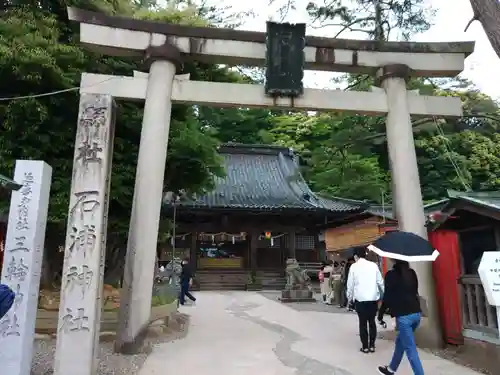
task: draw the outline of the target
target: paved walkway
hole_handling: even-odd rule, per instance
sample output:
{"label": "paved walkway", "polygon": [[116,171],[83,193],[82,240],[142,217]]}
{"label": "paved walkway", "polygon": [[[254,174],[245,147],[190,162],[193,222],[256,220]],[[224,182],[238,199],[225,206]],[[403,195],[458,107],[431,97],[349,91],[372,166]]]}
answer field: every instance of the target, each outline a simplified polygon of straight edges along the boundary
{"label": "paved walkway", "polygon": [[[249,292],[199,292],[197,306],[184,306],[181,311],[191,316],[191,322],[187,336],[183,339],[157,346],[149,356],[139,375],[189,374],[206,375],[343,375],[362,375],[377,374],[376,366],[387,362],[392,354],[393,342],[382,340],[377,341],[377,353],[365,355],[359,352],[359,338],[356,334],[357,319],[355,315],[318,304],[287,305],[277,302],[274,295]],[[421,355],[427,375],[477,375],[478,373],[422,351]],[[405,375],[413,374],[405,358],[398,374]],[[333,314],[325,309],[335,310],[339,313]]]}

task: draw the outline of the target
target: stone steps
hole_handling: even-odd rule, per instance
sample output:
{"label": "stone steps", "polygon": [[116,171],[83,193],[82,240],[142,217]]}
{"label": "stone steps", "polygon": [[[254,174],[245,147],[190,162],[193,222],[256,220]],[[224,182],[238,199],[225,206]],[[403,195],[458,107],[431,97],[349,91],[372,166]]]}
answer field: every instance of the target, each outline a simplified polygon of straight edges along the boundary
{"label": "stone steps", "polygon": [[214,291],[218,290],[223,291],[241,291],[246,290],[246,285],[236,284],[230,284],[210,283],[205,283],[201,285],[200,286],[198,290],[203,291]]}
{"label": "stone steps", "polygon": [[249,272],[245,270],[201,270],[196,273],[196,280],[199,290],[245,290],[249,277]]}
{"label": "stone steps", "polygon": [[[200,270],[196,272],[195,283],[192,290],[246,290],[249,282],[250,274],[250,270]],[[272,290],[283,290],[287,280],[283,277],[283,272],[279,271],[257,271],[255,278],[257,289]]]}
{"label": "stone steps", "polygon": [[279,271],[259,271],[256,276],[257,282],[261,285],[263,290],[283,290],[286,284],[286,279],[283,275],[283,272]]}

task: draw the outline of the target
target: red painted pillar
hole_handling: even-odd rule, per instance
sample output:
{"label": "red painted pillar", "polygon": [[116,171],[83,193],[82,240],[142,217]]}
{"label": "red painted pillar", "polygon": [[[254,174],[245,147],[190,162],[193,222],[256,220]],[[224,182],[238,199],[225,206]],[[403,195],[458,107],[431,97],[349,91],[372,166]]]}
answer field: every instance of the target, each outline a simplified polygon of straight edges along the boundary
{"label": "red painted pillar", "polygon": [[444,339],[446,343],[457,345],[461,345],[465,342],[462,333],[462,308],[458,281],[461,274],[461,262],[459,241],[457,232],[449,230],[439,230],[429,233],[429,240],[434,247],[441,253],[433,265],[433,275],[435,282],[436,290],[436,294],[442,326]]}

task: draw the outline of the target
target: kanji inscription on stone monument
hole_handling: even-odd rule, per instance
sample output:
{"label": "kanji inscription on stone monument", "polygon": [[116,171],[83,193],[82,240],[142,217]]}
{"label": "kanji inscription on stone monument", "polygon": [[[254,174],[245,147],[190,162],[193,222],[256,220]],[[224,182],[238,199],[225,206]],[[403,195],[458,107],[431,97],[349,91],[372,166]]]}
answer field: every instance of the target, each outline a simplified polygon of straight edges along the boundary
{"label": "kanji inscription on stone monument", "polygon": [[[99,335],[102,294],[103,273],[107,208],[106,200],[108,195],[109,183],[108,176],[110,172],[113,128],[112,113],[114,105],[111,97],[106,95],[90,95],[82,94],[81,98],[75,146],[73,174],[67,226],[58,326],[57,346],[54,370],[55,375],[84,375],[93,374],[96,367],[95,347],[96,339]],[[74,352],[80,352],[80,356],[73,356]]]}
{"label": "kanji inscription on stone monument", "polygon": [[8,284],[15,293],[15,298],[13,306],[0,322],[0,361],[2,365],[1,375],[30,375],[31,365],[40,278],[43,254],[45,234],[52,170],[46,163],[39,161],[20,160],[16,162],[14,180],[23,185],[20,189],[12,193],[9,215],[9,221],[4,252],[4,259],[2,273],[2,283]]}

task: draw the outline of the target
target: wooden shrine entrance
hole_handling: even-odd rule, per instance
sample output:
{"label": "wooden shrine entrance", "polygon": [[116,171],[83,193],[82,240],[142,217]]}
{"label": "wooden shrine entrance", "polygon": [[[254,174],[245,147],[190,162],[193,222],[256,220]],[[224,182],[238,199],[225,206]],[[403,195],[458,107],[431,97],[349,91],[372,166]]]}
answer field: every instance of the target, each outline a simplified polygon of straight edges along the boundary
{"label": "wooden shrine entrance", "polygon": [[[292,252],[289,233],[275,233],[273,238],[266,238],[264,233],[253,237],[248,233],[242,232],[235,234],[220,232],[215,234],[205,233],[190,233],[180,234],[176,240],[175,253],[170,245],[160,250],[158,256],[160,265],[170,262],[173,256],[189,258],[192,265],[198,270],[207,270],[242,269],[251,270],[254,263],[256,270],[284,270],[286,260]],[[316,233],[303,232],[295,235],[295,258],[302,263],[321,262],[320,255],[318,248]],[[255,250],[251,250],[255,242]]]}

